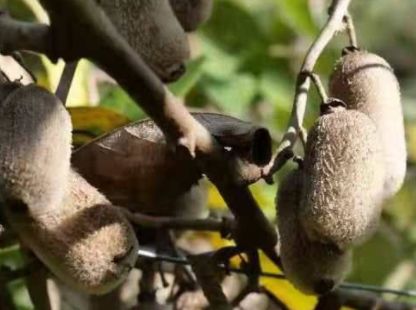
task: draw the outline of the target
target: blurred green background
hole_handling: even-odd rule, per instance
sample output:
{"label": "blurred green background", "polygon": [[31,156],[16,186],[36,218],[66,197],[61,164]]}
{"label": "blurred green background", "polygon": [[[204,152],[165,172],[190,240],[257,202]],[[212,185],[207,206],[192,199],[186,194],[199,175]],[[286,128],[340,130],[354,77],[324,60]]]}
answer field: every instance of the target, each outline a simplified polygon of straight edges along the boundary
{"label": "blurred green background", "polygon": [[[185,98],[190,108],[218,111],[260,124],[269,128],[277,145],[287,124],[291,109],[296,75],[306,51],[327,18],[328,0],[215,0],[213,16],[198,32],[189,36],[194,56],[184,77],[169,87],[178,95]],[[387,59],[395,70],[401,84],[408,142],[408,170],[406,182],[397,196],[386,205],[380,228],[374,237],[355,251],[354,268],[348,281],[389,287],[399,289],[416,289],[416,190],[415,164],[416,160],[416,52],[416,0],[357,0],[352,2],[351,13],[355,22],[360,46]],[[106,109],[80,110],[73,112],[75,128],[90,131],[95,135],[107,131],[128,121],[140,119],[146,116],[113,81],[92,65],[84,61],[80,65],[69,98],[70,106],[97,106]],[[312,309],[316,301],[314,298],[302,296],[286,282],[267,279],[263,282],[292,309]],[[38,78],[39,83],[50,89],[55,89],[63,64],[53,65],[46,58],[25,54],[25,60]],[[34,0],[0,0],[1,6],[9,10],[12,16],[26,20],[45,20],[45,15]],[[288,165],[276,177],[277,185],[269,186],[262,181],[252,187],[253,192],[270,220],[275,216],[274,198],[279,181],[292,166]],[[346,36],[340,33],[331,43],[319,60],[316,70],[326,82],[333,66],[347,42]],[[15,282],[10,287],[15,293],[15,299],[21,309],[31,309],[23,282]],[[0,250],[0,262],[14,268],[22,263],[17,249]],[[319,113],[319,99],[312,88],[307,111],[306,127],[310,126]],[[224,203],[211,185],[209,189],[209,203],[211,208],[224,208]],[[87,141],[89,137],[77,136],[78,144]],[[110,114],[107,108],[119,114]],[[270,269],[269,264],[264,262],[265,268]]]}

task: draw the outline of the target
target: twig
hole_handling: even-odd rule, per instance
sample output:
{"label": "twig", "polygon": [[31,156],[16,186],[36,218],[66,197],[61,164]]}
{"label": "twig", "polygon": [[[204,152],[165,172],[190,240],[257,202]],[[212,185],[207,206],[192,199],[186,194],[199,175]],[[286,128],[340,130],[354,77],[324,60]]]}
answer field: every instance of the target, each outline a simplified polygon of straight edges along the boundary
{"label": "twig", "polygon": [[310,72],[312,73],[308,73],[308,74],[315,86],[321,99],[322,103],[326,103],[328,100],[328,96],[327,94],[320,78],[316,73]]}
{"label": "twig", "polygon": [[52,46],[52,39],[49,25],[37,23],[30,23],[18,21],[11,18],[4,12],[0,12],[0,51],[4,54],[11,54],[12,52],[25,50],[30,51],[34,51],[45,54],[51,57],[55,56]]}
{"label": "twig", "polygon": [[221,278],[218,268],[214,259],[209,255],[203,254],[198,255],[190,255],[189,258],[192,268],[195,274],[199,284],[200,284],[204,294],[208,301],[211,309],[219,309],[223,310],[232,309],[232,307],[229,303],[222,289],[220,284]]}
{"label": "twig", "polygon": [[32,272],[26,277],[26,281],[27,287],[32,303],[35,307],[35,309],[49,310],[53,308],[51,308],[50,300],[48,292],[47,284],[48,276],[48,271],[43,266],[37,270],[32,270]]}
{"label": "twig", "polygon": [[37,309],[51,310],[51,306],[50,301],[47,284],[49,272],[46,268],[37,258],[26,246],[22,245],[21,250],[26,262],[26,267],[28,271],[27,275],[25,276],[27,289],[31,300],[36,310]]}
{"label": "twig", "polygon": [[[406,297],[416,297],[416,292],[414,291],[398,290],[369,285],[345,282],[340,285],[340,288],[347,290],[365,291],[374,293],[383,294],[383,293]],[[139,257],[150,259],[157,261],[163,261],[172,263],[177,264],[185,265],[189,265],[188,261],[184,259],[165,255],[156,254],[151,251],[140,248],[138,253]],[[267,272],[259,272],[259,276],[272,278],[280,280],[286,280],[286,278],[283,274],[279,274]],[[220,268],[225,268],[225,270],[235,273],[250,275],[250,271],[231,267],[227,269],[224,266],[220,265]]]}
{"label": "twig", "polygon": [[344,21],[346,25],[346,28],[349,39],[350,46],[355,47],[353,48],[358,48],[357,36],[356,33],[355,28],[352,17],[351,16],[348,12],[344,17]]}
{"label": "twig", "polygon": [[151,216],[139,213],[133,213],[128,210],[124,208],[120,208],[128,220],[133,224],[148,228],[162,229],[173,230],[184,230],[205,231],[209,231],[220,232],[222,236],[227,236],[231,234],[233,224],[233,220],[226,218],[220,220],[216,219],[192,219],[172,217],[161,217]]}
{"label": "twig", "polygon": [[78,63],[78,61],[74,61],[65,64],[58,86],[55,92],[55,95],[61,100],[64,105],[66,105],[67,98],[71,87]]}
{"label": "twig", "polygon": [[307,53],[301,68],[297,79],[295,95],[292,112],[287,130],[282,139],[278,148],[277,153],[272,163],[266,176],[266,179],[269,183],[273,174],[287,161],[284,156],[288,149],[292,149],[298,137],[304,130],[302,126],[306,108],[308,93],[310,86],[310,79],[307,73],[313,72],[314,67],[319,57],[338,29],[339,29],[343,22],[344,16],[347,14],[349,5],[352,0],[334,0],[333,7],[330,13],[329,19],[316,40],[314,42]]}

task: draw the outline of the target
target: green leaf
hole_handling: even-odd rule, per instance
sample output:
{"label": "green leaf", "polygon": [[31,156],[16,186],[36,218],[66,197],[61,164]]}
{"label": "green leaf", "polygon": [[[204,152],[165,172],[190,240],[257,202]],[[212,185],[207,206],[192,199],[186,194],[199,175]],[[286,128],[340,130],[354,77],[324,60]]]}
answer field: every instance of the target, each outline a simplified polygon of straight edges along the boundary
{"label": "green leaf", "polygon": [[240,59],[234,55],[228,53],[217,45],[216,46],[216,42],[207,37],[203,36],[201,38],[201,46],[205,57],[204,70],[204,74],[217,79],[226,79],[230,76],[236,72],[240,64]]}
{"label": "green leaf", "polygon": [[228,52],[235,53],[240,53],[252,47],[250,46],[257,44],[258,41],[264,41],[264,35],[252,13],[242,5],[235,2],[235,1],[224,0],[222,1],[217,1],[210,21],[204,29],[203,32],[206,36],[215,41],[217,45]]}
{"label": "green leaf", "polygon": [[286,24],[290,26],[295,32],[301,35],[314,36],[317,34],[318,28],[314,23],[309,12],[308,4],[308,0],[276,0],[280,17],[284,20]]}
{"label": "green leaf", "polygon": [[100,101],[99,106],[108,108],[125,116],[132,120],[137,120],[145,117],[145,113],[141,109],[129,96],[121,87],[113,84],[107,83],[100,85],[99,89],[101,97]]}
{"label": "green leaf", "polygon": [[244,117],[245,112],[248,112],[248,108],[254,98],[257,91],[257,81],[251,75],[245,74],[240,74],[238,75],[231,76],[226,80],[207,80],[205,83],[207,93],[210,99],[212,99],[224,112],[237,117]]}
{"label": "green leaf", "polygon": [[31,301],[24,279],[20,279],[15,281],[14,281],[9,284],[8,287],[12,295],[13,300],[15,305],[18,310],[30,310],[34,309],[34,307]]}
{"label": "green leaf", "polygon": [[206,57],[198,57],[190,62],[187,66],[187,73],[176,82],[169,85],[169,89],[176,95],[181,97],[185,97],[190,91],[194,87],[201,77],[203,73],[203,68],[206,61]]}

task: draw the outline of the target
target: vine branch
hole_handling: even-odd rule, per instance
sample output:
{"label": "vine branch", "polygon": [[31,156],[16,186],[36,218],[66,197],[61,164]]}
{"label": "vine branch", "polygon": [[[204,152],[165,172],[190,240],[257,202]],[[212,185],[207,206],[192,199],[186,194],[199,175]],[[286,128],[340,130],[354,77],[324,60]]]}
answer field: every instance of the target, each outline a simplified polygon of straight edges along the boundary
{"label": "vine branch", "polygon": [[139,213],[133,213],[128,210],[124,208],[120,208],[121,211],[131,223],[144,227],[149,228],[161,229],[178,230],[210,231],[216,232],[220,232],[224,236],[230,235],[232,230],[233,224],[233,220],[225,218],[219,220],[217,219],[192,219],[172,217],[161,217],[151,216]]}
{"label": "vine branch", "polygon": [[327,22],[314,42],[309,49],[306,55],[298,75],[296,85],[295,96],[291,115],[288,127],[280,143],[275,156],[270,166],[265,178],[268,183],[272,182],[272,177],[284,164],[287,160],[287,155],[288,150],[292,150],[299,136],[301,136],[302,140],[306,140],[306,136],[303,124],[308,96],[308,92],[310,88],[310,78],[309,73],[313,72],[313,70],[318,59],[327,45],[341,27],[348,12],[348,6],[352,0],[334,0],[331,12]]}

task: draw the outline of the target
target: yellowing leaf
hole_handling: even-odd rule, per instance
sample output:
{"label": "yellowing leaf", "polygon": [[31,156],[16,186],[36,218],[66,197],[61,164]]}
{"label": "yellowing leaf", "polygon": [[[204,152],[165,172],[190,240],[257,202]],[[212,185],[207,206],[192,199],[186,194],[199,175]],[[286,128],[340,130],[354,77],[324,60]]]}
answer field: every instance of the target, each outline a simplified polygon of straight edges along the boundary
{"label": "yellowing leaf", "polygon": [[75,147],[78,147],[105,133],[122,126],[130,122],[128,118],[109,109],[100,107],[77,107],[68,109],[73,123],[73,143]]}
{"label": "yellowing leaf", "polygon": [[[262,277],[260,281],[262,285],[270,291],[290,309],[297,310],[305,310],[314,309],[317,302],[317,298],[313,296],[308,296],[303,294],[292,286],[289,281],[282,279],[278,279]],[[260,256],[263,271],[278,274],[282,274],[282,271],[276,266],[266,257],[263,255]]]}
{"label": "yellowing leaf", "polygon": [[[77,68],[71,87],[68,97],[66,106],[76,106],[85,105],[85,103],[90,101],[87,77],[90,75],[90,63],[85,60],[81,60],[78,64]],[[64,66],[65,65],[63,61],[60,61],[56,64],[51,63],[49,59],[45,56],[40,56],[46,72],[47,76],[47,85],[44,85],[46,88],[53,92],[55,91],[59,82]]]}
{"label": "yellowing leaf", "polygon": [[226,203],[225,202],[220,194],[216,188],[212,183],[209,183],[207,187],[208,187],[208,205],[210,209],[226,209],[227,207]]}

